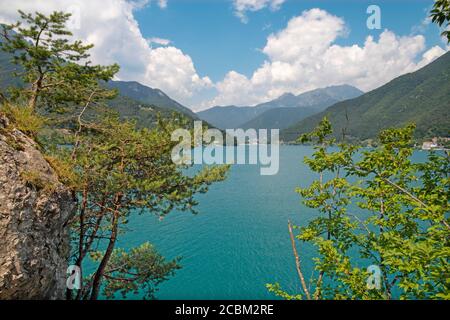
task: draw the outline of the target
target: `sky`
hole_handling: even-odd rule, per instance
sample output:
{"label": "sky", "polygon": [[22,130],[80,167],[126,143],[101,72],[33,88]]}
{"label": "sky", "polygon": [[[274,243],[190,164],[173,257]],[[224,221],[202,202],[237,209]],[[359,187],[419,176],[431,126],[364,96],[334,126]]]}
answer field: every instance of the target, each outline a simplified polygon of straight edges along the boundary
{"label": "sky", "polygon": [[[287,92],[298,94],[306,91],[331,85],[350,84],[364,91],[370,91],[405,73],[412,72],[428,64],[450,49],[440,34],[441,30],[428,19],[434,0],[178,0],[0,0],[0,23],[11,23],[18,18],[17,10],[48,13],[55,10],[65,11],[73,13],[69,26],[76,38],[95,45],[92,51],[92,62],[100,64],[120,63],[121,69],[116,79],[138,82],[162,90],[171,97],[195,111],[218,105],[253,105],[274,99]],[[367,12],[370,5],[378,6],[380,15],[374,16],[375,11]],[[375,29],[368,27],[367,20],[381,22]]]}

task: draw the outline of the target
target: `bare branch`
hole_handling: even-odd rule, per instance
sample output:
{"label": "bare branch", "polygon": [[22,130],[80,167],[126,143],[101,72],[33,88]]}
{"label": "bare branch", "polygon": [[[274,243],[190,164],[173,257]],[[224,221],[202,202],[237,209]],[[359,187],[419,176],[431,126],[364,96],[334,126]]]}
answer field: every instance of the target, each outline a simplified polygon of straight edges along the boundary
{"label": "bare branch", "polygon": [[301,269],[301,262],[296,248],[295,239],[293,232],[292,225],[290,221],[288,221],[288,228],[290,235],[293,251],[295,257],[296,263],[296,267],[303,289],[308,300],[311,300],[311,296],[308,289],[303,273]]}

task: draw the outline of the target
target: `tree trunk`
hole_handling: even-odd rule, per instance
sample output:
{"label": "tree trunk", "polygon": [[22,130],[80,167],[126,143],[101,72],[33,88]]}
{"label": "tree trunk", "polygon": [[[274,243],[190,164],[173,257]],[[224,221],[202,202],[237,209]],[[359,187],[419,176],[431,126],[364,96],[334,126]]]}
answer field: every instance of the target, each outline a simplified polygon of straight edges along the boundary
{"label": "tree trunk", "polygon": [[42,73],[33,85],[32,88],[31,96],[29,100],[29,108],[33,110],[35,110],[37,104],[37,100],[40,92],[42,88],[42,84],[43,76]]}
{"label": "tree trunk", "polygon": [[[112,230],[111,231],[111,236],[105,253],[95,274],[92,286],[92,290],[90,300],[97,300],[100,290],[101,283],[103,276],[105,270],[113,252],[117,238],[118,230],[120,208],[121,207],[117,206],[113,214],[113,219],[111,223]],[[121,195],[118,195],[116,203],[120,203]]]}

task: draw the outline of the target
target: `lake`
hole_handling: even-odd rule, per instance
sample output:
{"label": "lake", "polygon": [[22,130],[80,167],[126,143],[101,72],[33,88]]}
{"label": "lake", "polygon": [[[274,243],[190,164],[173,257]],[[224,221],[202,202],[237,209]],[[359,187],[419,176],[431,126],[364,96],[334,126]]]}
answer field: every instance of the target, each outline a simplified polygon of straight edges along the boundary
{"label": "lake", "polygon": [[[157,297],[161,299],[272,299],[276,297],[266,290],[265,284],[279,282],[288,293],[300,293],[300,287],[286,222],[290,219],[294,224],[304,225],[316,215],[315,211],[304,207],[299,196],[294,190],[299,186],[306,186],[317,177],[303,163],[304,157],[313,154],[313,147],[299,146],[280,146],[280,169],[278,174],[273,176],[261,176],[259,166],[251,165],[236,165],[231,167],[227,181],[213,185],[207,194],[198,196],[198,216],[187,213],[174,212],[161,221],[156,217],[149,214],[133,215],[128,226],[129,231],[121,236],[117,246],[126,249],[137,246],[145,242],[151,242],[166,258],[171,259],[181,255],[183,268],[177,272],[175,276],[161,285]],[[311,246],[303,245],[299,247],[305,276],[308,280],[313,271],[312,258],[315,252]],[[416,158],[422,160],[426,159],[426,153],[418,152]],[[361,262],[362,269],[368,267]]]}

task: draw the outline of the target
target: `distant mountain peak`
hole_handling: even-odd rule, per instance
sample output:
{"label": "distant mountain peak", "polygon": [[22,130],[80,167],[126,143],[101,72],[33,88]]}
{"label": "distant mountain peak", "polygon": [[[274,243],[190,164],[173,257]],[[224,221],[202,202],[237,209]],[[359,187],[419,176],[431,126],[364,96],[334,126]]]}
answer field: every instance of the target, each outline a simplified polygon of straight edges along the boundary
{"label": "distant mountain peak", "polygon": [[359,90],[358,88],[352,85],[346,84],[341,84],[337,85],[331,85],[324,88],[325,89],[342,88],[356,89]]}
{"label": "distant mountain peak", "polygon": [[291,98],[296,97],[293,93],[287,92],[283,94],[276,99],[280,99]]}
{"label": "distant mountain peak", "polygon": [[163,109],[167,109],[175,111],[180,112],[193,118],[197,118],[194,112],[171,98],[161,90],[144,85],[136,81],[112,81],[108,83],[108,87],[118,89],[121,95],[128,97],[145,104],[155,105],[156,106]]}
{"label": "distant mountain peak", "polygon": [[[404,126],[410,123],[416,123],[416,137],[423,138],[438,136],[447,137],[450,124],[450,119],[448,111],[450,98],[450,53],[446,53],[438,59],[419,70],[398,77],[376,89],[353,99],[337,103],[320,113],[313,115],[298,122],[282,131],[280,137],[285,141],[294,141],[302,134],[312,131],[324,116],[329,119],[334,129],[334,133],[337,138],[341,138],[344,129],[348,137],[361,140],[374,139],[381,130],[394,127]],[[349,90],[360,90],[348,85],[329,90],[338,95]]]}
{"label": "distant mountain peak", "polygon": [[[292,123],[299,120],[306,115],[310,115],[321,111],[337,102],[354,98],[359,96],[364,93],[358,89],[348,85],[342,85],[308,91],[298,95],[288,92],[273,100],[268,102],[262,103],[253,107],[238,107],[234,106],[220,107],[214,107],[210,109],[199,112],[198,116],[202,119],[218,127],[223,129],[253,126],[256,128],[283,128]],[[264,118],[258,119],[261,115]]]}

